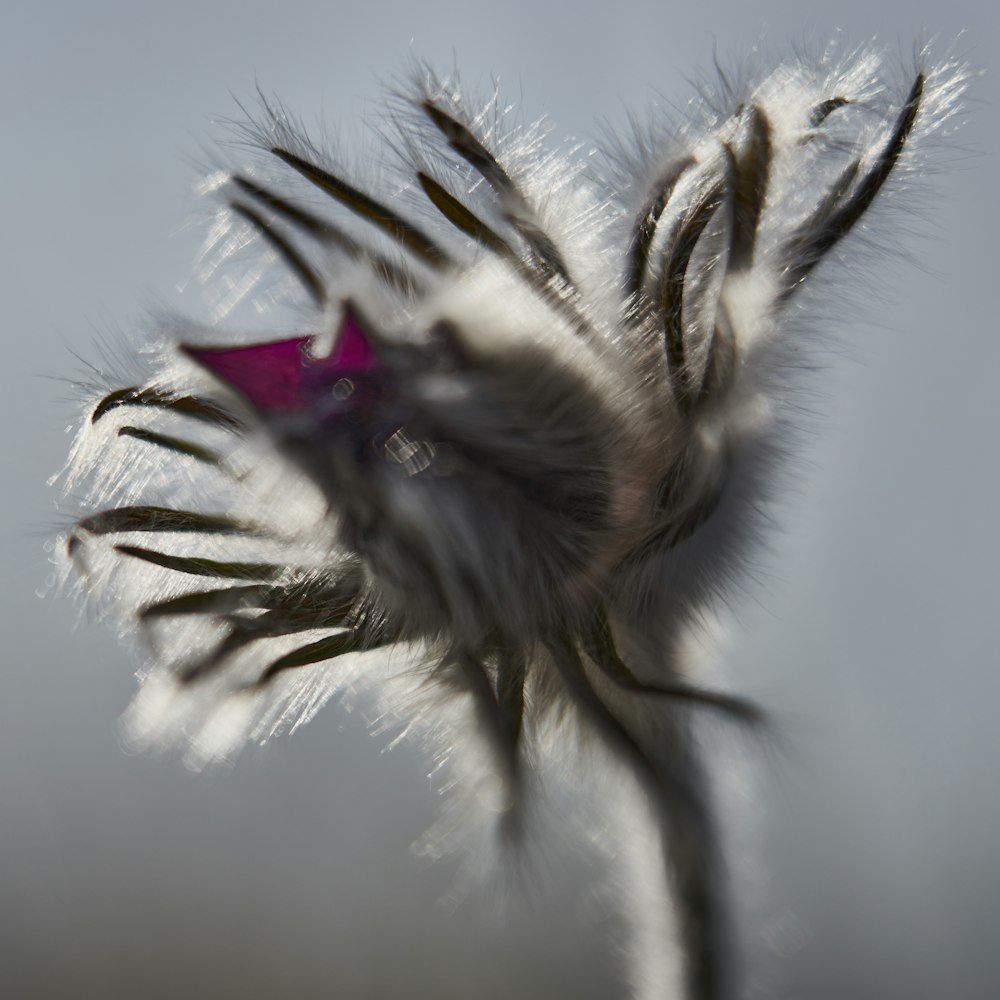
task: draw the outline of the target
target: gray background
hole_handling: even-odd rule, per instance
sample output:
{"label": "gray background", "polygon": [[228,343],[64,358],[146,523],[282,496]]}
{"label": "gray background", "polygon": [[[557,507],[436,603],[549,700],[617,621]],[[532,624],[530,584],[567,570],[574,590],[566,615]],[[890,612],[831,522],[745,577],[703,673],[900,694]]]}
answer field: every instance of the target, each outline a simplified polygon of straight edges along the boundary
{"label": "gray background", "polygon": [[995,941],[1000,898],[996,624],[1000,617],[996,377],[1000,348],[994,313],[996,258],[997,13],[981,2],[712,3],[402,3],[8,3],[0,30],[3,349],[3,663],[0,672],[0,995],[17,996],[613,997],[622,995],[619,961],[583,891],[567,873],[501,912],[472,898],[451,909],[436,903],[450,883],[450,865],[418,862],[407,850],[435,815],[424,762],[405,747],[385,755],[360,718],[329,708],[295,738],[246,756],[231,772],[194,778],[173,762],[125,755],[114,726],[133,689],[132,666],[111,635],[77,619],[69,601],[35,596],[49,572],[42,545],[58,524],[46,478],[62,464],[73,410],[63,386],[45,377],[77,370],[71,351],[93,357],[95,335],[130,327],[150,302],[174,305],[198,237],[177,227],[189,214],[196,174],[185,159],[259,82],[306,118],[352,124],[380,97],[379,82],[420,56],[484,89],[497,73],[507,96],[556,121],[556,134],[599,139],[598,119],[623,127],[627,109],[645,111],[655,90],[681,102],[713,56],[741,56],[762,37],[773,55],[821,44],[840,28],[847,44],[875,36],[906,60],[915,37],[951,39],[986,76],[974,84],[960,154],[916,196],[920,219],[897,216],[901,254],[839,323],[827,370],[816,379],[818,424],[780,518],[783,529],[738,604],[740,627],[725,672],[784,719],[789,745],[760,801],[767,823],[768,888],[745,871],[748,951],[795,951],[799,996],[993,997],[1000,977]]}

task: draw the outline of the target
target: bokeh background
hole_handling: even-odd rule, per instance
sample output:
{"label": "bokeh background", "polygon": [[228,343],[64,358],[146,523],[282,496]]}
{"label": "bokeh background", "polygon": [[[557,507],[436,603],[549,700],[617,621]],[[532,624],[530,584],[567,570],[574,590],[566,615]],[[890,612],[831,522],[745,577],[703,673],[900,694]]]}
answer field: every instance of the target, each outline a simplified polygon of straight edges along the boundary
{"label": "bokeh background", "polygon": [[135,326],[151,303],[179,308],[199,235],[179,226],[191,213],[199,148],[259,83],[305,117],[351,126],[377,104],[381,83],[421,57],[485,90],[494,74],[527,116],[550,115],[557,135],[600,140],[600,121],[624,129],[628,109],[644,113],[657,93],[682,104],[714,59],[819,48],[838,33],[846,46],[876,37],[908,66],[917,41],[936,36],[986,74],[972,84],[960,144],[896,216],[898,254],[870,262],[882,274],[833,317],[828,369],[815,378],[818,419],[779,518],[782,528],[734,606],[738,623],[723,666],[730,683],[769,705],[787,737],[754,798],[765,829],[759,857],[732,861],[743,898],[748,997],[774,994],[803,997],[992,998],[1000,981],[1000,788],[998,782],[1000,491],[997,319],[997,8],[980,0],[812,3],[770,2],[410,2],[5,2],[0,35],[1,150],[2,432],[3,659],[0,668],[0,996],[85,997],[595,998],[624,997],[621,958],[591,890],[598,873],[571,863],[500,909],[481,896],[453,897],[453,864],[417,858],[410,848],[436,815],[425,759],[405,745],[386,754],[360,714],[329,708],[296,737],[248,754],[231,771],[194,776],[173,761],[126,754],[114,725],[133,690],[133,665],[109,633],[86,622],[64,598],[40,595],[50,571],[44,546],[60,524],[46,479],[62,465],[74,410],[58,377],[79,370],[74,354],[94,359],[96,338]]}

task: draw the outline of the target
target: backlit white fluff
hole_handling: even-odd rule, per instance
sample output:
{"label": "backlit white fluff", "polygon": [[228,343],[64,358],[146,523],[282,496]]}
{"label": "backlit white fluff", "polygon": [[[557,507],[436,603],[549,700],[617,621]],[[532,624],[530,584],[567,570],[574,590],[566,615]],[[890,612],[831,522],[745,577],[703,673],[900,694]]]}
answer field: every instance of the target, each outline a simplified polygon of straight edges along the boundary
{"label": "backlit white fluff", "polygon": [[[513,128],[499,103],[471,111],[451,82],[426,78],[412,99],[393,98],[388,121],[397,172],[379,186],[373,167],[346,178],[333,155],[315,146],[280,106],[269,104],[238,134],[255,148],[249,166],[210,178],[205,190],[223,204],[197,266],[228,329],[166,324],[142,378],[95,391],[65,472],[66,495],[84,496],[84,509],[64,546],[82,588],[151,653],[125,727],[139,746],[179,746],[194,768],[309,720],[333,694],[374,690],[384,710],[473,777],[514,836],[530,777],[585,755],[613,827],[626,838],[622,814],[657,835],[633,836],[624,867],[651,874],[637,898],[635,995],[664,996],[677,967],[655,945],[675,927],[689,997],[714,1000],[731,989],[719,850],[702,764],[690,734],[691,713],[713,711],[754,726],[760,711],[739,698],[699,688],[685,648],[749,558],[790,424],[788,406],[805,324],[798,293],[869,225],[869,210],[919,170],[918,148],[954,120],[965,78],[956,65],[922,65],[904,82],[888,82],[879,54],[795,61],[690,105],[686,121],[662,125],[596,172],[584,150],[551,150],[543,127]],[[231,327],[245,304],[285,325],[250,334]],[[660,852],[666,849],[676,916],[665,912]]]}

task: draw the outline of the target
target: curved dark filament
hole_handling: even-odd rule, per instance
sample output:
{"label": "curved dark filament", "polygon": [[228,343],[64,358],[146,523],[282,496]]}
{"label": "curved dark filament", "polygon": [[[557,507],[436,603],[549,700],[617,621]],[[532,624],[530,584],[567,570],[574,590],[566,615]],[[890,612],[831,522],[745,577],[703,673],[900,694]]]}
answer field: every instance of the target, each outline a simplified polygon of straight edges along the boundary
{"label": "curved dark filament", "polygon": [[257,585],[252,584],[205,591],[196,591],[143,606],[137,613],[140,623],[144,624],[159,619],[190,615],[217,615],[261,607],[267,598],[276,588],[270,585]]}
{"label": "curved dark filament", "polygon": [[634,299],[638,297],[645,279],[650,249],[660,217],[667,206],[682,175],[695,164],[694,158],[687,158],[672,167],[656,185],[655,192],[640,212],[633,226],[633,233],[630,243],[629,265],[626,271],[625,284],[625,294]]}
{"label": "curved dark filament", "polygon": [[417,175],[419,183],[430,201],[452,225],[488,249],[507,259],[516,258],[516,255],[508,243],[429,175],[421,171]]}
{"label": "curved dark filament", "polygon": [[575,287],[569,271],[555,243],[534,220],[534,213],[525,197],[495,157],[473,134],[469,128],[439,107],[431,99],[425,99],[421,106],[432,122],[440,131],[452,149],[484,178],[498,196],[506,219],[525,242],[531,252],[533,262],[547,280],[556,279],[569,289]]}
{"label": "curved dark filament", "polygon": [[831,113],[836,110],[851,103],[849,99],[841,96],[837,96],[821,102],[813,108],[809,120],[811,126],[815,128],[822,124]]}
{"label": "curved dark filament", "polygon": [[[925,80],[924,73],[919,73],[895,122],[892,133],[871,169],[855,184],[850,192],[844,187],[844,181],[853,178],[859,168],[853,164],[847,168],[829,195],[789,242],[786,252],[790,261],[785,273],[785,299],[794,292],[817,264],[839,240],[846,236],[867,210],[895,167],[915,123],[922,99]],[[841,194],[833,198],[842,187]]]}
{"label": "curved dark filament", "polygon": [[510,245],[431,177],[422,172],[418,172],[418,179],[427,196],[435,206],[454,226],[511,263],[545,301],[563,314],[577,332],[584,335],[590,332],[589,324],[573,303],[553,282],[554,274],[534,258],[531,264],[525,264]]}
{"label": "curved dark filament", "polygon": [[654,789],[658,786],[655,769],[646,754],[633,737],[604,703],[591,684],[572,638],[565,631],[547,641],[546,647],[568,694],[605,741],[611,750],[629,762],[634,768],[640,781]]}
{"label": "curved dark filament", "polygon": [[722,203],[723,187],[722,182],[716,182],[705,191],[694,208],[680,225],[677,235],[670,242],[670,250],[664,258],[659,285],[658,306],[663,326],[666,357],[678,404],[683,411],[690,409],[692,398],[690,379],[687,363],[683,321],[684,289],[690,260],[700,238],[709,222]]}
{"label": "curved dark filament", "polygon": [[289,151],[278,147],[272,147],[271,152],[316,186],[350,210],[383,231],[434,269],[445,269],[453,264],[446,252],[420,230],[397,213],[336,176]]}
{"label": "curved dark filament", "polygon": [[753,106],[749,116],[749,136],[743,148],[737,153],[728,144],[724,146],[729,166],[729,181],[733,218],[727,267],[728,272],[736,272],[748,269],[752,263],[757,232],[767,193],[771,158],[771,127],[766,115],[760,108]]}
{"label": "curved dark filament", "polygon": [[249,205],[239,201],[231,201],[230,208],[255,228],[277,253],[289,269],[294,274],[311,297],[318,308],[324,308],[328,300],[327,291],[317,272],[306,259],[271,222]]}
{"label": "curved dark filament", "polygon": [[[350,630],[362,649],[400,640],[400,634],[382,621],[375,622],[363,593],[363,580],[356,566],[349,566],[338,580],[304,578],[288,584],[262,583],[196,591],[147,605],[138,611],[140,624],[148,625],[158,620],[194,615],[213,620],[226,630],[210,651],[177,670],[175,675],[180,683],[192,684],[216,672],[231,655],[255,641],[317,630]],[[169,557],[162,553],[134,549],[123,553],[143,558],[167,568],[203,576],[222,576],[246,579],[254,569],[253,564],[217,564],[207,560]],[[260,614],[243,614],[259,608]],[[314,652],[321,647],[310,644]]]}
{"label": "curved dark filament", "polygon": [[267,188],[240,175],[233,175],[231,181],[244,192],[253,197],[279,216],[322,244],[335,247],[351,259],[365,259],[369,261],[374,273],[396,289],[408,293],[420,289],[415,276],[386,257],[373,251],[332,223],[279,196]]}
{"label": "curved dark filament", "polygon": [[349,653],[360,652],[375,648],[379,643],[373,645],[366,642],[353,631],[345,631],[318,640],[293,650],[271,662],[254,682],[247,686],[251,689],[262,689],[272,682],[275,678],[286,671],[334,659]]}
{"label": "curved dark filament", "polygon": [[267,581],[277,579],[287,571],[286,567],[273,564],[221,561],[198,557],[190,557],[178,556],[142,547],[129,545],[115,545],[115,550],[121,554],[142,560],[169,570],[192,575],[208,577]]}
{"label": "curved dark filament", "polygon": [[97,535],[125,532],[169,532],[227,534],[261,534],[261,529],[250,524],[225,515],[207,514],[157,506],[136,505],[109,509],[93,514],[78,521],[74,529]]}
{"label": "curved dark filament", "polygon": [[429,99],[425,99],[420,106],[445,138],[451,148],[483,177],[502,201],[514,205],[524,205],[524,198],[512,180],[490,151],[475,136],[470,129]]}
{"label": "curved dark filament", "polygon": [[122,437],[127,437],[189,457],[208,465],[219,466],[222,462],[222,456],[212,449],[198,443],[174,436],[168,435],[145,428],[129,425],[125,425],[118,429],[117,436]]}
{"label": "curved dark filament", "polygon": [[708,691],[678,682],[652,684],[639,680],[620,657],[606,615],[600,614],[595,617],[592,631],[584,639],[584,651],[605,676],[619,687],[643,696],[660,697],[716,709],[721,711],[742,723],[758,724],[765,719],[764,711],[751,701],[719,692]]}
{"label": "curved dark filament", "polygon": [[149,407],[169,410],[198,420],[223,426],[229,429],[240,430],[245,426],[239,418],[215,403],[190,395],[176,396],[159,389],[134,386],[114,390],[100,400],[91,414],[91,423],[96,423],[108,413],[119,407],[126,406]]}

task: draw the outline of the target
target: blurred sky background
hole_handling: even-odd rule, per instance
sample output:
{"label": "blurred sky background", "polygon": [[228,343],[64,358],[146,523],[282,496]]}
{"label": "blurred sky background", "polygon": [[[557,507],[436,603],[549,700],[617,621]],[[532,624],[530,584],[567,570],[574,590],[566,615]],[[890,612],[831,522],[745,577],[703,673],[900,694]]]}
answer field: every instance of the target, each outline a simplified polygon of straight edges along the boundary
{"label": "blurred sky background", "polygon": [[[452,868],[415,858],[409,849],[436,813],[425,760],[404,746],[386,754],[360,718],[331,706],[295,737],[245,755],[231,771],[192,776],[175,760],[127,755],[119,745],[115,721],[132,696],[134,665],[109,632],[83,621],[66,598],[37,596],[50,572],[43,544],[60,526],[46,479],[62,465],[74,412],[66,387],[48,377],[76,373],[100,335],[132,328],[152,303],[178,307],[200,233],[187,229],[198,175],[190,161],[256,86],[279,95],[307,121],[353,126],[381,98],[381,82],[422,58],[485,91],[494,75],[527,117],[549,114],[556,133],[599,142],[601,121],[624,130],[629,109],[643,115],[657,93],[682,104],[714,58],[741,58],[762,40],[771,60],[799,47],[817,51],[839,31],[846,46],[876,37],[910,67],[915,41],[937,36],[986,75],[972,83],[961,147],[912,199],[920,218],[894,213],[900,253],[836,321],[828,369],[815,379],[818,420],[770,550],[737,606],[739,626],[724,663],[728,680],[791,722],[773,787],[760,793],[769,887],[745,909],[747,947],[794,956],[798,997],[995,998],[1000,975],[999,653],[1000,341],[994,301],[997,264],[997,7],[981,0],[794,2],[444,2],[35,2],[5,1],[0,32],[0,78],[4,97],[2,177],[3,413],[3,660],[0,672],[0,995],[12,997],[213,997],[604,998],[624,996],[620,960],[586,886],[571,870],[503,912],[475,898],[444,906]],[[745,997],[760,996],[767,975],[750,970]],[[737,871],[737,882],[753,893],[756,874]]]}

